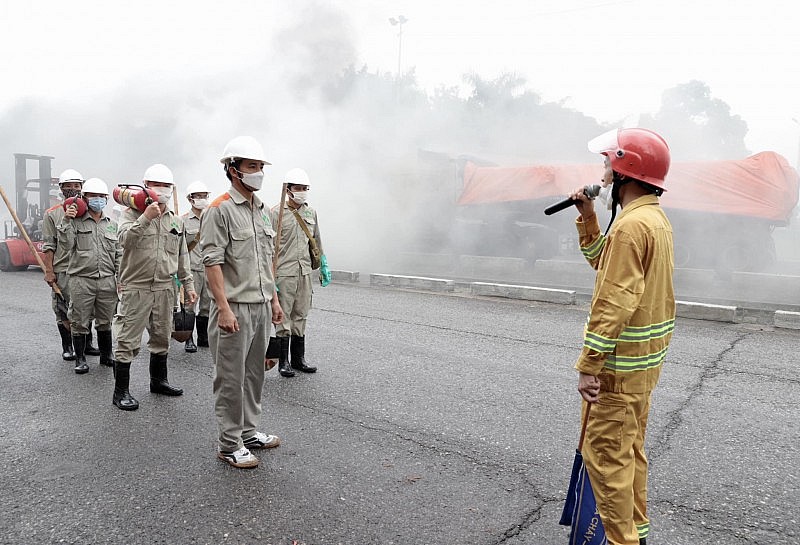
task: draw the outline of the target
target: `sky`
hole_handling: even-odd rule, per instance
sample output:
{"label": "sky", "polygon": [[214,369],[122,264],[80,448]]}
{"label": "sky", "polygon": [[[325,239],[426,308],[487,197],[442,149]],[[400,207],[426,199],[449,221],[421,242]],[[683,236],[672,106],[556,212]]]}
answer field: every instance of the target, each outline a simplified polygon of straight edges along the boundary
{"label": "sky", "polygon": [[[775,150],[796,165],[800,149],[800,33],[791,1],[679,0],[392,1],[377,0],[30,0],[0,2],[0,181],[9,192],[13,182],[13,153],[55,155],[53,174],[75,167],[86,177],[99,176],[110,183],[136,183],[150,163],[166,163],[174,170],[179,190],[202,179],[216,195],[228,188],[218,160],[225,142],[239,134],[253,135],[262,141],[271,163],[261,195],[269,205],[278,201],[281,174],[300,165],[312,178],[311,201],[323,218],[350,218],[328,236],[342,263],[358,267],[354,247],[367,257],[373,249],[388,248],[382,233],[397,234],[416,220],[401,215],[424,205],[405,185],[416,175],[407,158],[416,156],[417,135],[410,128],[426,119],[397,119],[391,111],[363,112],[370,102],[356,92],[332,108],[324,86],[350,65],[391,76],[398,71],[399,28],[389,21],[403,15],[400,72],[413,71],[419,85],[432,94],[439,87],[455,88],[466,97],[465,74],[476,74],[487,81],[509,72],[525,79],[527,89],[604,123],[634,125],[640,114],[656,114],[664,91],[696,79],[708,84],[713,98],[726,102],[748,124],[747,147],[753,152]],[[373,132],[377,120],[386,136],[394,134],[407,159],[395,159]],[[446,142],[433,152],[470,153]],[[585,134],[575,138],[575,148],[588,155]],[[486,139],[518,138],[517,134],[486,135]],[[375,170],[392,174],[375,184]],[[570,129],[556,126],[543,137]],[[353,218],[370,229],[353,229]]]}
{"label": "sky", "polygon": [[291,20],[306,16],[317,6],[341,11],[343,16],[332,23],[344,26],[352,39],[354,63],[394,74],[398,59],[398,27],[390,25],[389,18],[404,15],[401,70],[414,70],[420,84],[431,91],[438,86],[460,86],[466,73],[474,72],[488,78],[510,71],[522,76],[544,100],[559,102],[605,122],[657,111],[663,90],[696,78],[708,84],[714,97],[725,101],[751,128],[746,141],[753,152],[772,148],[796,163],[800,135],[800,79],[800,43],[799,20],[791,1],[691,0],[556,0],[483,2],[442,0],[436,1],[329,0],[316,2],[234,0],[223,3],[207,0],[165,2],[146,0],[126,4],[96,0],[5,2],[0,5],[0,18],[7,22],[0,36],[0,68],[6,76],[0,90],[0,112],[19,101],[39,96],[62,97],[67,104],[91,100],[100,93],[129,86],[154,86],[189,73],[214,75],[236,69],[246,85],[248,65],[254,57],[281,55],[275,38]]}

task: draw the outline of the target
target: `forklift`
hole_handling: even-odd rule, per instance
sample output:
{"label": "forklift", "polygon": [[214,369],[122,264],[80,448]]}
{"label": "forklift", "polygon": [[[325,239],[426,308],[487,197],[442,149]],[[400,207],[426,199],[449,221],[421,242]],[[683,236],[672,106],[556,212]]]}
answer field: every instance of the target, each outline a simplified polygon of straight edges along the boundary
{"label": "forklift", "polygon": [[[44,214],[51,206],[55,200],[60,200],[60,192],[58,186],[58,178],[52,178],[52,156],[47,156],[15,153],[15,200],[16,212],[25,230],[41,257],[43,254],[42,225]],[[8,272],[25,270],[30,266],[38,266],[38,262],[20,232],[14,221],[7,219],[4,223],[4,240],[0,240],[0,271]],[[38,178],[27,178],[29,160],[38,162]]]}

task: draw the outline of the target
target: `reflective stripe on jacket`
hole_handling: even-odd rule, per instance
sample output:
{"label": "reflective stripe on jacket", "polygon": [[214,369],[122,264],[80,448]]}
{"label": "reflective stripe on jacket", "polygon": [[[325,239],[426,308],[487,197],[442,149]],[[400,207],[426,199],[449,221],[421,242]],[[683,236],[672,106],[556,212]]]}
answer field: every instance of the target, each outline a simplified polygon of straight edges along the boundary
{"label": "reflective stripe on jacket", "polygon": [[675,306],[673,283],[673,253],[672,228],[655,195],[645,195],[626,205],[617,218],[608,237],[601,233],[596,216],[586,222],[576,221],[582,254],[597,272],[590,313],[585,332],[582,352],[575,366],[579,371],[600,377],[602,390],[625,393],[649,392],[656,385],[674,328]]}

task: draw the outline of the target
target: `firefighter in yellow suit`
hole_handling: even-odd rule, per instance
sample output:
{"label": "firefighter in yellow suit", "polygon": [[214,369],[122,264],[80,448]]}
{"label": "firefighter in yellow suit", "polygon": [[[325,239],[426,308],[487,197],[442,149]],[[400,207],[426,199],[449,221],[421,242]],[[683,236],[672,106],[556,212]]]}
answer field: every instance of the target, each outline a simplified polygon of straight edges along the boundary
{"label": "firefighter in yellow suit", "polygon": [[[592,201],[583,194],[583,187],[571,194],[581,215],[576,222],[582,254],[597,272],[589,319],[585,331],[582,352],[575,366],[579,373],[578,389],[584,401],[583,412],[591,408],[582,452],[609,544],[616,545],[645,544],[649,531],[647,512],[647,461],[644,446],[651,394],[657,383],[674,328],[675,304],[673,285],[673,245],[671,225],[659,204],[670,162],[669,148],[662,137],[646,129],[631,128],[611,131],[592,140],[588,149],[605,156],[604,187],[610,190],[613,227],[604,235],[600,229]],[[623,209],[614,223],[618,203]]]}

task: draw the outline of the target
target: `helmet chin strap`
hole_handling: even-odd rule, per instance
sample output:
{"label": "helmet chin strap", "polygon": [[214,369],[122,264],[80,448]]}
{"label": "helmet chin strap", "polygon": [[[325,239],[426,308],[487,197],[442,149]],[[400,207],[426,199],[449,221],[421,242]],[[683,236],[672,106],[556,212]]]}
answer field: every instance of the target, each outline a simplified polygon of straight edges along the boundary
{"label": "helmet chin strap", "polygon": [[607,236],[611,226],[613,223],[616,216],[617,207],[620,203],[620,190],[622,186],[632,181],[632,179],[627,177],[623,178],[617,172],[613,172],[613,182],[611,194],[612,200],[611,217],[604,235]]}

